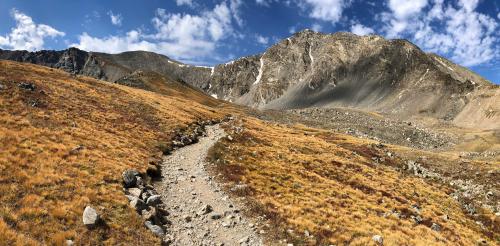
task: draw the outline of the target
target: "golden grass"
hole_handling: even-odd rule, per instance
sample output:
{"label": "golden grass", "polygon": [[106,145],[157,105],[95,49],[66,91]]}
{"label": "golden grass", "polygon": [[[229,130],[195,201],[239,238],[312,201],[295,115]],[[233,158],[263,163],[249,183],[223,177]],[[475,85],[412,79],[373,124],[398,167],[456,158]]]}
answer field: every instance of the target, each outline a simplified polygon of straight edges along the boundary
{"label": "golden grass", "polygon": [[[149,245],[158,243],[158,239],[145,229],[136,213],[128,207],[128,202],[122,191],[121,172],[132,167],[144,172],[147,158],[158,154],[157,143],[171,140],[172,130],[201,119],[222,117],[222,113],[196,102],[190,97],[190,93],[195,93],[195,98],[202,98],[196,93],[187,89],[181,93],[172,90],[169,97],[153,93],[83,77],[75,78],[64,72],[39,66],[0,61],[0,83],[6,87],[0,93],[0,245],[62,245],[68,238],[85,245],[105,244],[109,245],[126,244],[136,244]],[[101,213],[106,225],[94,230],[87,230],[81,221],[83,208],[90,203]],[[22,82],[29,82],[37,86],[34,92],[17,87]],[[70,151],[78,146],[85,146],[79,151]]]}
{"label": "golden grass", "polygon": [[[216,165],[214,172],[221,173],[229,188],[236,183],[249,185],[244,192],[240,191],[234,195],[247,196],[258,212],[267,214],[273,224],[269,230],[274,231],[273,237],[284,238],[296,244],[325,245],[330,244],[369,245],[375,243],[370,239],[377,234],[383,236],[385,245],[473,245],[481,238],[489,240],[476,223],[465,215],[460,205],[446,193],[451,191],[446,187],[425,182],[421,179],[407,175],[392,168],[393,162],[385,153],[371,147],[370,142],[343,135],[301,126],[287,127],[248,118],[227,127],[227,131],[233,136],[233,142],[226,139],[218,143],[211,151],[209,157]],[[419,205],[423,222],[417,225],[411,217],[417,215],[412,205]],[[386,156],[386,165],[373,163],[371,156]],[[443,228],[439,233],[430,229],[432,223],[437,223]],[[244,130],[240,133],[233,133],[234,127],[241,125]],[[303,235],[305,230],[309,231],[314,237],[307,238]],[[390,211],[396,211],[403,216],[399,219]],[[442,218],[448,214],[449,219]],[[293,233],[285,232],[292,229]]]}

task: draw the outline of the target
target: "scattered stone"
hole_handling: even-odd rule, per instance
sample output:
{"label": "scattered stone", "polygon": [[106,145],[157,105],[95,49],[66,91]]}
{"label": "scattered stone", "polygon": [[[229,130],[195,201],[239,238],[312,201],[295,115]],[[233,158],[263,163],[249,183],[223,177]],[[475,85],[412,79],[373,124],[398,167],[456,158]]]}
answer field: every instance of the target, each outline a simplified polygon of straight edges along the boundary
{"label": "scattered stone", "polygon": [[161,196],[159,195],[153,195],[151,196],[150,196],[147,200],[146,204],[152,206],[152,205],[156,205],[160,203],[161,203]]}
{"label": "scattered stone", "polygon": [[142,200],[138,198],[134,198],[130,203],[130,206],[135,209],[135,210],[139,212],[140,211],[141,211],[146,208],[147,208],[147,207],[143,200]]}
{"label": "scattered stone", "polygon": [[128,191],[129,194],[135,197],[140,198],[142,193],[142,190],[138,188],[129,188]]}
{"label": "scattered stone", "polygon": [[441,226],[439,224],[433,223],[432,222],[431,229],[438,232],[441,231]]}
{"label": "scattered stone", "polygon": [[23,82],[18,84],[18,87],[22,89],[31,91],[35,91],[36,87],[34,84],[26,82]]}
{"label": "scattered stone", "polygon": [[207,204],[208,205],[203,205],[205,206],[201,207],[198,213],[200,215],[204,215],[212,212],[213,210],[212,206],[211,206]]}
{"label": "scattered stone", "polygon": [[141,215],[144,220],[154,220],[156,218],[157,214],[157,212],[155,208],[153,207],[149,207],[149,209],[144,209],[141,211]]}
{"label": "scattered stone", "polygon": [[231,137],[230,135],[228,136],[227,137],[229,141],[233,141],[232,135]]}
{"label": "scattered stone", "polygon": [[123,172],[122,175],[124,183],[124,186],[127,188],[134,187],[137,183],[137,177],[141,174],[136,170],[130,169]]}
{"label": "scattered stone", "polygon": [[374,235],[372,238],[373,241],[380,245],[384,244],[383,243],[383,237],[379,235]]}
{"label": "scattered stone", "polygon": [[146,227],[154,234],[159,237],[163,237],[165,233],[163,229],[160,226],[152,224],[152,222],[150,221],[146,221],[145,224]]}
{"label": "scattered stone", "polygon": [[187,215],[186,215],[183,217],[184,221],[189,222],[193,221],[192,220],[192,217]]}
{"label": "scattered stone", "polygon": [[415,216],[412,216],[412,217],[414,220],[416,224],[418,224],[422,223],[423,220],[421,216],[419,215]]}
{"label": "scattered stone", "polygon": [[0,83],[0,90],[3,90],[7,87],[6,86]]}
{"label": "scattered stone", "polygon": [[310,234],[308,230],[306,230],[305,229],[304,234],[307,238],[308,236],[309,238]]}
{"label": "scattered stone", "polygon": [[88,227],[91,228],[95,227],[98,223],[100,218],[96,210],[90,206],[86,206],[83,213],[83,224]]}
{"label": "scattered stone", "polygon": [[211,217],[212,220],[217,220],[222,218],[222,215],[220,214],[212,214]]}
{"label": "scattered stone", "polygon": [[70,239],[66,240],[66,246],[73,246],[74,245],[74,241],[72,240],[68,240]]}
{"label": "scattered stone", "polygon": [[240,245],[241,244],[248,243],[250,240],[251,239],[247,236],[239,240]]}
{"label": "scattered stone", "polygon": [[75,155],[79,153],[77,152],[79,152],[85,147],[81,145],[79,145],[77,146],[71,150],[70,150],[69,154],[71,155]]}

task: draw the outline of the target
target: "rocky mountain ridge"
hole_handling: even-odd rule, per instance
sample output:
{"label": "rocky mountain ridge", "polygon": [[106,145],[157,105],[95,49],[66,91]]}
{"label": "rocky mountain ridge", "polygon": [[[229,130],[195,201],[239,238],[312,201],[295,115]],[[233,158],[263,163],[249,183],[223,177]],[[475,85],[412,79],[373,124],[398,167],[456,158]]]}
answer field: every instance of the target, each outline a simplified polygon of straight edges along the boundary
{"label": "rocky mountain ridge", "polygon": [[427,54],[411,43],[405,40],[387,40],[377,35],[359,36],[349,33],[324,34],[310,30],[304,30],[275,44],[261,54],[245,57],[213,67],[203,67],[187,65],[155,53],[139,51],[110,54],[83,51],[73,48],[62,51],[42,51],[36,52],[0,50],[0,58],[22,62],[28,62],[61,69],[72,73],[85,75],[113,82],[125,81],[132,76],[137,80],[141,80],[136,71],[150,71],[176,81],[183,82],[195,87],[216,98],[260,109],[286,109],[348,107],[397,115],[403,118],[418,115],[447,120],[453,120],[472,104],[489,105],[481,110],[479,124],[486,120],[486,125],[490,125],[499,119],[500,111],[494,92],[500,88],[480,76],[435,54]]}
{"label": "rocky mountain ridge", "polygon": [[434,54],[426,54],[416,46],[405,40],[386,40],[379,36],[359,36],[347,33],[324,34],[306,30],[276,44],[260,55],[242,58],[230,63],[216,66],[209,82],[201,87],[210,94],[236,103],[264,109],[284,109],[318,107],[352,107],[403,115],[422,114],[445,119],[453,119],[468,102],[467,94],[484,87],[492,87],[491,83],[470,71]]}

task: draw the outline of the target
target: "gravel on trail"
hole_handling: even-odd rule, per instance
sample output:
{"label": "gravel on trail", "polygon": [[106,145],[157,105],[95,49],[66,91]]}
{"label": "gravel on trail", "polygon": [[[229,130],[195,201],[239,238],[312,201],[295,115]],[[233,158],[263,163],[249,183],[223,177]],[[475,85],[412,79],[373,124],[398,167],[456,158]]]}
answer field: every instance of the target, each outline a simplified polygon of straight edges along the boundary
{"label": "gravel on trail", "polygon": [[207,164],[205,160],[209,149],[220,139],[226,135],[219,125],[206,126],[206,136],[199,139],[197,143],[180,148],[164,158],[162,166],[162,179],[154,184],[168,210],[171,224],[167,231],[167,235],[171,240],[171,245],[263,245],[262,239],[255,230],[253,220],[242,215],[240,205],[230,199],[228,195],[222,191],[221,187],[210,175],[205,168]]}

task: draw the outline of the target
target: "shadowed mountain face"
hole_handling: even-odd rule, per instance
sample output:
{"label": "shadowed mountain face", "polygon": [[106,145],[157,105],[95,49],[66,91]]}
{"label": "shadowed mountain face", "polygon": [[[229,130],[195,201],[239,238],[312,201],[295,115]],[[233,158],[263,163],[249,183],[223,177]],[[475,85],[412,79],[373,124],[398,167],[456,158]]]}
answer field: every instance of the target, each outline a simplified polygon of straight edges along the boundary
{"label": "shadowed mountain face", "polygon": [[34,63],[114,82],[122,82],[132,75],[137,81],[137,71],[148,71],[192,85],[217,98],[243,105],[264,109],[284,109],[318,107],[350,107],[393,114],[403,118],[415,115],[427,116],[451,121],[459,116],[463,118],[463,109],[470,111],[470,103],[490,106],[480,108],[478,124],[490,125],[499,120],[499,107],[495,96],[485,97],[499,88],[478,75],[439,56],[425,53],[416,46],[404,40],[386,40],[379,36],[359,36],[348,33],[325,34],[304,30],[272,46],[262,54],[243,58],[211,68],[186,65],[162,55],[141,51],[110,54],[87,52],[72,48],[62,51],[41,51],[32,53],[25,51],[0,51],[0,59],[4,59]]}

